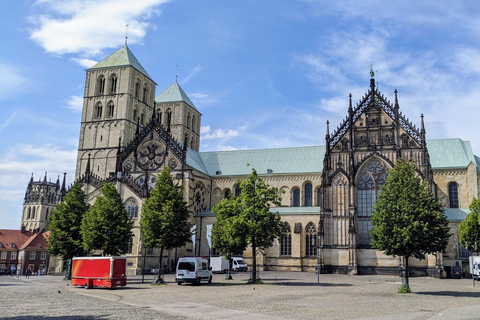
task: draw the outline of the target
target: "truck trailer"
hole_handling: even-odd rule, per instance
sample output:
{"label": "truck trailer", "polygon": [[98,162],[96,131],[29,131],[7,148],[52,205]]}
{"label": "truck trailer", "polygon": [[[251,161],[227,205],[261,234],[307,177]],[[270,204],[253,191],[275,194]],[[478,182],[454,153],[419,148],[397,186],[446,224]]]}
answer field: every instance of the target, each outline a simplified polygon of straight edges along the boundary
{"label": "truck trailer", "polygon": [[88,289],[95,287],[104,287],[109,288],[126,286],[126,257],[79,257],[73,258],[71,282],[72,286],[81,286]]}
{"label": "truck trailer", "polygon": [[469,269],[471,276],[472,274],[472,278],[476,280],[480,280],[480,256],[470,256],[469,259]]}

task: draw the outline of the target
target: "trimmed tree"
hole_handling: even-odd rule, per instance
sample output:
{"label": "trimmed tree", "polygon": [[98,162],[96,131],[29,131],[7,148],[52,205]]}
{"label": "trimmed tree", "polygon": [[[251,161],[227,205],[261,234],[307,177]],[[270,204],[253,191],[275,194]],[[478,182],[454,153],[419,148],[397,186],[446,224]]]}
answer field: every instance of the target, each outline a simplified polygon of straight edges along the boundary
{"label": "trimmed tree", "polygon": [[231,267],[230,266],[232,254],[243,252],[248,245],[246,231],[247,230],[246,225],[241,219],[241,206],[238,200],[231,195],[219,202],[212,210],[215,215],[215,222],[212,228],[212,246],[219,252],[227,253],[227,257],[229,261],[229,265],[227,279],[231,279],[230,271]]}
{"label": "trimmed tree", "polygon": [[[229,206],[236,211],[229,217],[221,217],[221,223],[225,232],[231,232],[233,239],[229,240],[227,235],[227,243],[234,244],[236,248],[244,250],[250,243],[252,250],[253,261],[251,283],[257,282],[256,259],[256,254],[257,248],[264,249],[272,246],[275,239],[283,236],[288,230],[288,224],[282,222],[279,213],[270,211],[271,205],[280,206],[281,199],[277,188],[271,187],[258,177],[256,170],[253,168],[251,174],[244,180],[240,182],[241,193],[236,197],[214,207],[212,211],[227,211]],[[227,205],[231,201],[237,201],[239,206]]]}
{"label": "trimmed tree", "polygon": [[113,185],[109,183],[105,183],[101,190],[102,194],[96,197],[94,205],[90,209],[85,215],[82,222],[82,233],[84,249],[88,252],[95,250],[102,250],[102,256],[114,256],[126,253],[130,248],[133,235],[132,229],[134,225],[134,221],[128,217],[121,196]]}
{"label": "trimmed tree", "polygon": [[477,251],[478,255],[478,247],[480,244],[480,202],[477,198],[473,198],[473,199],[469,206],[470,212],[467,216],[461,223],[458,230],[459,234],[460,242],[467,250]]}
{"label": "trimmed tree", "polygon": [[415,173],[415,166],[412,161],[406,162],[400,158],[397,163],[390,171],[385,186],[381,187],[381,191],[374,206],[371,218],[373,228],[370,233],[372,239],[371,243],[372,247],[383,251],[386,255],[403,257],[405,264],[405,279],[402,285],[403,290],[410,293],[408,259],[412,257],[424,260],[426,255],[442,251],[447,245],[450,236],[448,222],[441,205],[428,190],[426,181],[422,183],[420,179]]}
{"label": "trimmed tree", "polygon": [[[169,166],[164,168],[158,175],[155,186],[150,193],[149,198],[143,203],[140,224],[140,232],[142,241],[147,248],[160,248],[159,269],[162,270],[162,258],[164,250],[171,250],[182,246],[191,241],[191,231],[190,214],[188,210],[187,204],[183,199],[182,187],[178,183],[174,183]],[[157,284],[163,282],[161,278],[161,273],[159,270]]]}
{"label": "trimmed tree", "polygon": [[46,228],[50,233],[47,239],[47,251],[53,255],[62,256],[64,260],[69,260],[69,269],[66,277],[70,279],[72,264],[71,258],[78,256],[84,256],[86,252],[83,247],[83,239],[81,233],[81,225],[83,217],[90,207],[86,202],[86,196],[77,182],[72,187],[59,203],[55,207],[51,212]]}

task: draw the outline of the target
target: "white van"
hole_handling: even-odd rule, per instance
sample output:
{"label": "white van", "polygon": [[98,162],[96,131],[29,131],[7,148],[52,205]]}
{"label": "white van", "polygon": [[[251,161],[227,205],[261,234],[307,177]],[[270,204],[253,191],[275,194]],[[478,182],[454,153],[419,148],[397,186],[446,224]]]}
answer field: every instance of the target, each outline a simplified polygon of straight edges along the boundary
{"label": "white van", "polygon": [[211,284],[212,278],[212,274],[209,267],[208,260],[204,258],[198,257],[185,257],[179,259],[177,265],[175,277],[175,280],[179,286],[180,285],[185,282],[189,282],[191,283],[198,284],[202,281],[206,281]]}
{"label": "white van", "polygon": [[242,257],[232,257],[232,266],[231,270],[236,271],[247,271],[247,265],[243,259]]}

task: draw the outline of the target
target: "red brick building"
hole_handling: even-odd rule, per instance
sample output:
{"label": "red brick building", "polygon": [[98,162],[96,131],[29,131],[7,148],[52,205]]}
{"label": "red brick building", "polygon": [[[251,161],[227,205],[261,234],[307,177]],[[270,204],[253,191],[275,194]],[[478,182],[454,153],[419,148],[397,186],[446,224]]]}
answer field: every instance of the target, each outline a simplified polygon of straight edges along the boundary
{"label": "red brick building", "polygon": [[47,272],[50,256],[47,251],[46,238],[50,232],[25,231],[22,227],[22,230],[18,230],[0,229],[0,274],[10,274],[12,267],[19,268],[21,275],[25,274],[27,267],[31,269],[33,273],[38,274],[38,270],[43,270],[45,274]]}

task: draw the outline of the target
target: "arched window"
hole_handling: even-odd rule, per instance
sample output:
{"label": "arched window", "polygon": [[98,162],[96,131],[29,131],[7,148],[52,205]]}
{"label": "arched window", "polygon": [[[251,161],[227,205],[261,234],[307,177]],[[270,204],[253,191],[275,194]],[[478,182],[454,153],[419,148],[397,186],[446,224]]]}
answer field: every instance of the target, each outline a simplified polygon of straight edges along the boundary
{"label": "arched window", "polygon": [[449,203],[449,207],[452,208],[459,208],[458,193],[458,186],[456,182],[451,182],[448,186]]}
{"label": "arched window", "polygon": [[312,189],[312,184],[310,183],[306,183],[304,187],[304,195],[305,199],[304,202],[304,206],[311,206],[313,205],[312,198],[313,194]]}
{"label": "arched window", "polygon": [[96,110],[96,114],[95,114],[97,119],[101,118],[102,116],[102,105],[100,102],[98,105],[97,103]]}
{"label": "arched window", "polygon": [[306,252],[306,256],[316,256],[317,254],[317,249],[316,251],[317,243],[317,237],[315,225],[311,222],[306,226],[305,233]]}
{"label": "arched window", "polygon": [[99,95],[103,95],[105,91],[105,77],[102,75],[98,77],[97,84],[97,92]]}
{"label": "arched window", "polygon": [[293,190],[293,207],[299,207],[300,205],[300,189],[297,188]]}
{"label": "arched window", "polygon": [[157,116],[158,121],[161,125],[162,123],[162,112],[160,111],[158,111]]}
{"label": "arched window", "polygon": [[138,80],[135,84],[135,90],[134,94],[137,99],[139,96],[139,84]]}
{"label": "arched window", "polygon": [[290,231],[282,237],[280,245],[280,256],[291,256],[292,252],[292,238],[291,231]]}
{"label": "arched window", "polygon": [[117,88],[117,77],[116,75],[112,75],[110,78],[110,93],[115,93]]}
{"label": "arched window", "polygon": [[239,185],[236,185],[235,188],[235,197],[239,196],[241,193],[241,189]]}
{"label": "arched window", "polygon": [[321,206],[321,188],[319,188],[321,187],[317,188],[316,193],[316,198],[317,206]]}
{"label": "arched window", "polygon": [[195,117],[193,114],[192,119],[192,127],[191,128],[194,133],[195,131],[195,126],[196,124]]}
{"label": "arched window", "polygon": [[380,187],[384,185],[388,175],[387,172],[387,168],[381,160],[373,158],[361,169],[358,175],[357,189],[358,203],[358,223],[359,245],[369,245],[371,240],[369,232],[372,228],[372,224],[370,218],[374,203],[375,203]]}
{"label": "arched window", "polygon": [[141,118],[140,122],[143,127],[145,124],[144,119],[145,121],[144,117],[145,118],[143,113],[142,112],[141,116],[140,120]]}
{"label": "arched window", "polygon": [[194,149],[194,142],[193,137],[190,143],[190,148],[193,149]]}
{"label": "arched window", "polygon": [[33,207],[31,219],[33,219],[34,221],[36,213],[36,209],[37,208]]}
{"label": "arched window", "polygon": [[138,210],[139,210],[137,202],[134,198],[129,198],[125,203],[125,208],[127,212],[127,216],[131,218],[137,218],[138,216]]}
{"label": "arched window", "polygon": [[114,103],[112,102],[111,101],[108,105],[107,110],[108,108],[108,117],[110,117],[110,118],[114,116]]}
{"label": "arched window", "polygon": [[147,100],[147,96],[148,92],[147,85],[146,82],[143,87],[143,100],[141,101],[146,102]]}
{"label": "arched window", "polygon": [[46,211],[45,220],[47,220],[49,215],[49,208],[47,208]]}
{"label": "arched window", "polygon": [[226,189],[224,193],[224,197],[227,198],[228,198],[228,197],[231,193],[230,189]]}
{"label": "arched window", "polygon": [[138,113],[137,109],[134,109],[133,112],[133,121],[136,122],[138,121]]}
{"label": "arched window", "polygon": [[167,124],[166,122],[167,127],[171,125],[172,112],[169,108],[169,110],[167,110],[167,120],[166,118]]}
{"label": "arched window", "polygon": [[27,219],[27,220],[31,218],[31,207],[28,207],[28,211],[26,219]]}
{"label": "arched window", "polygon": [[190,123],[191,125],[190,120],[191,118],[190,113],[188,113],[187,118],[187,128],[190,128]]}

